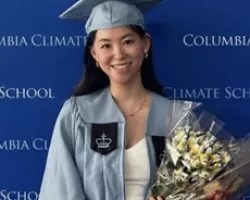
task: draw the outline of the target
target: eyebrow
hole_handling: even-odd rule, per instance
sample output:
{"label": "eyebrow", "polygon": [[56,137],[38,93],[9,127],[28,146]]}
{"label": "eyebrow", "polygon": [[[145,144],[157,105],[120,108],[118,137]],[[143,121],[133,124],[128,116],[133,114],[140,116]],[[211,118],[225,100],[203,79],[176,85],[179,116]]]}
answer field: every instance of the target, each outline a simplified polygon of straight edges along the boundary
{"label": "eyebrow", "polygon": [[[120,38],[120,40],[122,40],[127,37],[131,37],[129,36],[133,37],[133,34],[129,33],[125,35]],[[99,40],[98,43],[103,42],[108,42],[112,40],[105,38],[103,38]]]}

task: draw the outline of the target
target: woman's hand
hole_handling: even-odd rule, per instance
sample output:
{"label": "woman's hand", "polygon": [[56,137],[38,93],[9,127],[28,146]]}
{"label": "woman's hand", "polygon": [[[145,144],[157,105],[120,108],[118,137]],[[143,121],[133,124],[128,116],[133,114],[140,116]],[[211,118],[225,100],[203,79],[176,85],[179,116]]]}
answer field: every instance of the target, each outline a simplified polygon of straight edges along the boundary
{"label": "woman's hand", "polygon": [[204,190],[206,197],[207,200],[224,200],[226,199],[225,194],[225,193],[224,189],[220,183],[221,182],[216,181],[211,183],[210,183],[204,187]]}
{"label": "woman's hand", "polygon": [[236,178],[232,180],[234,181],[230,180],[222,180],[224,181],[222,182],[227,181],[228,186],[226,186],[226,188],[223,187],[220,181],[216,181],[209,184],[204,187],[204,190],[207,200],[226,200],[226,197],[231,195],[236,192],[240,188],[244,181],[244,179],[240,177],[236,177]]}
{"label": "woman's hand", "polygon": [[150,196],[149,200],[162,200],[164,199],[159,196],[155,197],[157,198],[151,197]]}

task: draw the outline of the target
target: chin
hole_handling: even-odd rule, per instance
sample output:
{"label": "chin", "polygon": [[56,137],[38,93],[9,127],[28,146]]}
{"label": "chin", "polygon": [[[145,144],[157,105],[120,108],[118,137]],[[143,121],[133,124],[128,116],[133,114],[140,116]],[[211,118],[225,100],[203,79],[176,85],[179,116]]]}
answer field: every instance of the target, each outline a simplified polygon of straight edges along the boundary
{"label": "chin", "polygon": [[114,84],[121,85],[127,85],[132,83],[133,82],[137,82],[131,77],[125,77],[121,78],[112,79],[114,80],[112,81]]}
{"label": "chin", "polygon": [[131,82],[137,82],[136,79],[140,79],[140,77],[139,72],[137,75],[137,73],[135,74],[127,74],[119,75],[115,74],[114,76],[109,76],[111,81],[112,82],[116,84],[123,85],[131,84]]}
{"label": "chin", "polygon": [[114,80],[113,83],[119,85],[126,85],[131,82],[128,80]]}

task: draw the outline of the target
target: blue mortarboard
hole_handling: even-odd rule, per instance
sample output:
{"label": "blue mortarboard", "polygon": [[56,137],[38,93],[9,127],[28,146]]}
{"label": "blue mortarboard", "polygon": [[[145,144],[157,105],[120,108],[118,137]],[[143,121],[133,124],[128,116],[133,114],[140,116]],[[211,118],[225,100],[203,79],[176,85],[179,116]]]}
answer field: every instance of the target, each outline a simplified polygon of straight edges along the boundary
{"label": "blue mortarboard", "polygon": [[70,7],[63,13],[60,16],[60,18],[67,19],[78,19],[86,21],[85,29],[87,34],[94,30],[123,26],[124,25],[136,25],[140,26],[144,29],[144,18],[142,13],[153,6],[162,0],[80,0],[74,4]]}

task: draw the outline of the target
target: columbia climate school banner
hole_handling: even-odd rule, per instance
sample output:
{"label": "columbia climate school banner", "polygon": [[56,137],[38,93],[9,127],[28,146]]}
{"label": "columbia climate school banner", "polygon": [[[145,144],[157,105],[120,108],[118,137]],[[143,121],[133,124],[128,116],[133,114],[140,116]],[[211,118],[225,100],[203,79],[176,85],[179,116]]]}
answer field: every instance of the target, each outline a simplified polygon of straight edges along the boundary
{"label": "columbia climate school banner", "polygon": [[[83,50],[85,39],[84,24],[79,21],[58,19],[58,15],[76,1],[70,0],[46,0],[42,1],[27,0],[23,1],[17,0],[0,0],[0,7],[0,145],[0,200],[37,200],[54,123],[62,104],[71,94],[73,87],[79,79],[82,73]],[[250,4],[249,0],[165,0],[146,13],[147,28],[152,36],[154,63],[157,75],[164,87],[165,94],[171,98],[184,99],[204,102],[206,109],[215,114],[226,123],[227,130],[235,136],[243,136],[250,132],[249,120],[250,116],[250,61],[249,57],[250,47],[250,28],[249,24],[250,14],[249,10]]]}

